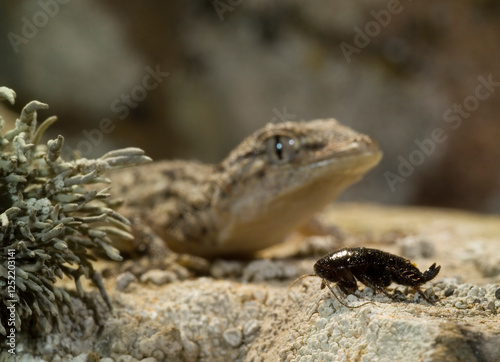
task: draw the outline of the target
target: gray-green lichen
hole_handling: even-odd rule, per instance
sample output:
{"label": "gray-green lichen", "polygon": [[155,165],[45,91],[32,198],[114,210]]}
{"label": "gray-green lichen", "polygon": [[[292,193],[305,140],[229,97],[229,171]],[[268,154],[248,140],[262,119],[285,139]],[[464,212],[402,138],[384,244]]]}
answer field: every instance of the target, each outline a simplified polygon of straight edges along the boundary
{"label": "gray-green lichen", "polygon": [[[57,118],[51,117],[37,127],[37,110],[49,108],[46,104],[33,100],[24,107],[14,129],[4,132],[4,119],[0,116],[0,291],[0,333],[5,335],[13,324],[17,331],[28,331],[34,333],[49,333],[56,324],[59,330],[64,330],[59,316],[61,307],[65,304],[71,308],[70,296],[67,291],[55,284],[57,279],[65,275],[74,279],[79,297],[84,295],[80,279],[83,275],[94,282],[106,303],[110,304],[99,273],[95,271],[92,265],[96,253],[104,252],[110,258],[117,261],[121,260],[119,253],[112,245],[108,235],[113,234],[123,238],[132,238],[129,232],[129,221],[111,208],[109,189],[101,184],[111,182],[102,175],[110,169],[125,167],[150,161],[141,149],[128,148],[110,152],[98,159],[92,160],[83,158],[70,161],[62,160],[60,153],[65,139],[61,136],[44,144],[39,144],[43,131]],[[14,103],[15,93],[10,89],[0,86],[0,99]],[[16,308],[13,314],[12,304]]]}

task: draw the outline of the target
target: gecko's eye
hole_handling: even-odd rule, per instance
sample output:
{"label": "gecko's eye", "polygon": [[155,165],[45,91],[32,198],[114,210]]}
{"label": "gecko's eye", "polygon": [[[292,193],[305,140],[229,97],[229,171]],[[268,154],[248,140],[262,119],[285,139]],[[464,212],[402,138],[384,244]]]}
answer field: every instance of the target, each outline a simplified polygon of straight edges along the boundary
{"label": "gecko's eye", "polygon": [[294,158],[297,153],[298,145],[297,141],[293,138],[286,136],[274,136],[266,139],[266,151],[269,158],[273,163],[284,163],[288,162]]}

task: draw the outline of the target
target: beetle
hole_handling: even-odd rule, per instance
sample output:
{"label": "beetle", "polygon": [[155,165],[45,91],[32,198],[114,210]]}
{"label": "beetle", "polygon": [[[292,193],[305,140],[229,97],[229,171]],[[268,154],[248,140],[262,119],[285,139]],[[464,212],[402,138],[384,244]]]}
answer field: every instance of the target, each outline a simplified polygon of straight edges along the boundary
{"label": "beetle", "polygon": [[385,288],[394,283],[411,287],[423,297],[429,304],[433,304],[421,290],[420,286],[435,278],[439,272],[441,267],[434,263],[423,273],[408,259],[381,250],[362,247],[356,248],[344,248],[331,253],[319,259],[314,266],[315,274],[308,274],[298,278],[293,284],[304,277],[315,276],[322,278],[322,289],[326,285],[340,303],[344,305],[333,291],[329,283],[334,283],[347,295],[355,293],[358,289],[357,280],[363,284],[383,293],[396,302],[395,297],[387,292]]}

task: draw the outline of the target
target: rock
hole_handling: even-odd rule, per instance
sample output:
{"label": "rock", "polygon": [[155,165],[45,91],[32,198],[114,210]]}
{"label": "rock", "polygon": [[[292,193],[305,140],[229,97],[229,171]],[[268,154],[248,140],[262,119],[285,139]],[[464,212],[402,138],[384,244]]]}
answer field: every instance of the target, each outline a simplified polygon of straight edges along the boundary
{"label": "rock", "polygon": [[72,362],[87,362],[88,353],[83,353],[77,356],[72,359]]}
{"label": "rock", "polygon": [[139,362],[157,362],[158,360],[156,358],[152,357],[148,357],[148,358],[143,359]]}
{"label": "rock", "polygon": [[298,255],[303,257],[306,256],[310,256],[319,257],[342,247],[342,241],[341,237],[332,235],[325,236],[313,236],[305,238],[302,243],[298,252]]}
{"label": "rock", "polygon": [[96,324],[88,320],[95,313],[79,299],[74,299],[76,315],[62,315],[67,332],[36,339],[22,334],[18,335],[19,358],[66,361],[69,354],[76,356],[94,351],[104,360],[140,361],[151,357],[159,361],[297,360],[378,360],[383,361],[500,360],[500,336],[497,329],[500,324],[500,280],[498,276],[486,278],[476,266],[477,253],[462,259],[472,239],[488,240],[487,247],[500,250],[500,222],[474,215],[451,213],[436,210],[429,221],[427,211],[346,204],[329,210],[325,215],[334,220],[346,231],[351,247],[358,240],[371,240],[369,246],[398,254],[398,243],[376,244],[379,235],[390,235],[389,230],[402,230],[404,235],[431,242],[435,249],[432,258],[416,257],[421,271],[435,262],[443,267],[436,278],[422,288],[425,294],[438,300],[431,306],[410,288],[393,285],[388,290],[398,296],[398,302],[359,284],[360,288],[356,295],[344,296],[337,288],[333,288],[340,300],[349,307],[340,304],[327,287],[322,290],[320,278],[307,278],[288,288],[300,268],[296,264],[308,263],[310,273],[315,260],[253,260],[242,271],[242,276],[230,275],[230,280],[201,277],[180,281],[164,282],[169,279],[159,270],[151,270],[144,280],[158,279],[160,285],[136,284],[133,291],[123,293],[111,287],[118,281],[113,277],[106,281],[114,307],[114,314]]}
{"label": "rock", "polygon": [[435,253],[435,248],[433,244],[429,241],[421,238],[417,238],[413,236],[408,236],[398,241],[400,248],[399,255],[410,259],[421,258],[432,258]]}
{"label": "rock", "polygon": [[244,269],[242,278],[243,282],[253,281],[255,282],[267,280],[280,279],[284,279],[293,278],[298,275],[298,270],[296,266],[280,261],[265,259],[251,261]]}
{"label": "rock", "polygon": [[119,275],[116,279],[116,290],[121,291],[125,291],[129,285],[133,282],[137,282],[138,281],[136,277],[130,272],[124,272]]}
{"label": "rock", "polygon": [[214,278],[219,279],[223,278],[240,277],[242,273],[243,267],[241,262],[237,261],[219,260],[215,260],[210,268],[210,273]]}
{"label": "rock", "polygon": [[259,321],[255,320],[250,320],[245,324],[244,329],[243,331],[245,340],[248,341],[254,338],[260,329],[260,325]]}
{"label": "rock", "polygon": [[155,269],[148,271],[141,276],[140,280],[143,284],[144,283],[149,281],[157,285],[162,285],[177,280],[177,277],[175,273],[171,271],[166,271]]}
{"label": "rock", "polygon": [[223,337],[227,344],[232,347],[235,348],[239,347],[242,341],[242,335],[241,331],[237,328],[230,328],[223,332]]}

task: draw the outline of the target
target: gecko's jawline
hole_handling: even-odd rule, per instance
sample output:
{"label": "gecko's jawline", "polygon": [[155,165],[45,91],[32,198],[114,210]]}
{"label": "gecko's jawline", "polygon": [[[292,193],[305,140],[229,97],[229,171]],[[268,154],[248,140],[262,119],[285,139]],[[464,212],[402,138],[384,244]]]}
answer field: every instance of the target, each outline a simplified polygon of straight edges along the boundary
{"label": "gecko's jawline", "polygon": [[368,151],[361,153],[355,153],[347,154],[343,156],[336,155],[336,157],[332,157],[320,160],[316,162],[305,165],[297,169],[300,171],[304,171],[314,169],[323,168],[337,163],[339,165],[343,163],[347,165],[346,170],[351,172],[355,170],[355,167],[353,167],[353,163],[357,163],[359,166],[363,166],[362,169],[365,170],[369,169],[375,166],[379,162],[382,157],[383,153],[379,150],[375,151]]}

